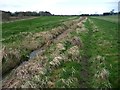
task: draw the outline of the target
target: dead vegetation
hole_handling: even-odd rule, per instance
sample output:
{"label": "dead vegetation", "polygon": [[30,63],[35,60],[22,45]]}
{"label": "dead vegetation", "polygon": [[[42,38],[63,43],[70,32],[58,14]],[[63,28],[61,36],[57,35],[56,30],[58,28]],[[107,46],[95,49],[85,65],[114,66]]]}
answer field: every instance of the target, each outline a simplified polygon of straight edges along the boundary
{"label": "dead vegetation", "polygon": [[[105,63],[105,57],[101,55],[98,55],[90,57],[87,56],[87,52],[88,52],[84,44],[85,42],[83,36],[81,39],[80,35],[85,34],[89,34],[89,30],[87,30],[83,24],[86,19],[84,19],[83,22],[80,20],[75,20],[72,22],[66,23],[65,27],[60,27],[53,29],[49,32],[45,32],[35,33],[34,35],[30,35],[26,36],[26,41],[24,42],[28,42],[24,48],[32,50],[35,50],[41,47],[45,47],[41,50],[45,50],[43,52],[39,53],[38,53],[31,59],[23,63],[11,72],[9,76],[3,81],[3,88],[67,88],[77,88],[75,87],[82,88],[92,87],[94,88],[102,86],[105,87],[111,87],[111,85],[109,82],[109,75],[110,73],[106,67]],[[105,41],[101,42],[102,41],[98,40],[98,45],[103,44],[109,44],[111,43]],[[94,31],[98,27],[94,27],[92,31],[94,33],[98,33],[99,31],[100,30]],[[39,42],[39,40],[43,40],[43,42]],[[32,47],[27,46],[28,43]],[[44,42],[43,46],[39,46],[43,43]],[[14,51],[12,51],[15,52],[11,54],[18,53]],[[36,45],[32,45],[32,43],[34,44]],[[66,26],[68,25],[70,25],[70,26]]]}
{"label": "dead vegetation", "polygon": [[[41,46],[39,45],[42,45],[44,42],[45,48],[46,46],[48,47],[52,44],[48,42],[51,41],[55,44],[56,48],[53,49],[53,52],[47,53],[51,56],[50,57],[49,59],[48,55],[46,58],[46,54],[43,54],[42,56],[38,54],[33,60],[30,60],[23,63],[14,70],[11,73],[12,77],[10,77],[4,81],[3,82],[3,88],[7,87],[8,88],[13,87],[11,88],[21,87],[28,88],[45,87],[56,87],[55,82],[49,80],[49,77],[43,75],[49,74],[48,73],[53,71],[62,65],[62,63],[67,63],[65,62],[72,61],[79,62],[80,58],[79,48],[82,47],[82,42],[79,37],[69,37],[69,34],[70,32],[75,30],[78,26],[76,25],[79,21],[80,20],[75,20],[75,21],[67,23],[66,21],[65,26],[66,27],[60,27],[50,30],[52,31],[47,32],[43,32],[34,34],[35,35],[30,35],[26,36],[25,40],[23,40],[22,45],[21,43],[23,49],[34,50]],[[71,77],[71,80],[70,78],[66,81],[65,82],[69,88],[70,86],[71,88],[72,83],[77,80],[78,83],[78,80],[76,79]],[[69,41],[71,45],[69,46],[64,46],[66,45],[62,43],[64,42],[65,43],[67,38],[68,38]],[[62,38],[63,37],[67,37],[66,39]],[[60,40],[58,41],[56,43],[56,40]],[[60,79],[63,81],[64,81],[64,79]],[[52,60],[49,61],[49,60],[51,58]],[[14,52],[16,55],[18,54]],[[46,52],[47,51],[43,52],[46,53]],[[40,43],[39,41],[40,39]],[[47,49],[46,47],[45,49]],[[68,29],[69,28],[71,29]],[[41,41],[42,40],[44,41]]]}
{"label": "dead vegetation", "polygon": [[[117,66],[113,66],[111,62],[112,62],[113,59],[115,63],[119,63],[118,62],[116,58],[111,59],[107,57],[114,57],[112,56],[117,55],[119,54],[112,52],[112,53],[106,48],[113,48],[112,41],[108,40],[103,37],[106,33],[103,31],[98,28],[91,19],[87,19],[86,17],[82,17],[82,18],[74,20],[64,22],[64,25],[60,27],[52,29],[53,30],[30,34],[30,33],[25,36],[25,40],[22,41],[19,48],[12,48],[4,47],[3,52],[3,58],[2,60],[4,68],[2,72],[11,70],[12,68],[12,72],[3,80],[3,88],[86,88],[90,87],[95,88],[99,88],[103,87],[106,88],[110,88],[112,87],[110,76],[114,79],[111,75],[111,74],[110,70],[114,70]],[[30,54],[31,52],[35,54],[36,55],[30,56],[33,58],[27,59],[29,61],[22,61],[21,57],[25,56]],[[21,62],[21,64],[15,68],[14,67],[19,63],[17,62]],[[23,55],[22,52],[26,53],[28,54]],[[110,63],[107,61],[111,61]],[[116,75],[118,74],[113,74]],[[116,80],[115,83],[117,82]]]}

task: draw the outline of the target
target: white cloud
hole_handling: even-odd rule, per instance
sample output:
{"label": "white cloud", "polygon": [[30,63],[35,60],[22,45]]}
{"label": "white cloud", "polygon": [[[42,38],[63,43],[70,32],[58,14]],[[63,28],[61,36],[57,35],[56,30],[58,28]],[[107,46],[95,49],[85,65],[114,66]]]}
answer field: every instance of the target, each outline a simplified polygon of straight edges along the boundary
{"label": "white cloud", "polygon": [[[94,13],[96,12],[101,13],[105,11],[108,11],[112,9],[117,9],[117,7],[118,9],[117,2],[120,0],[88,0],[90,1],[86,0],[0,0],[0,10],[5,10],[9,11],[7,10],[14,11],[37,11],[35,10],[40,11],[50,11],[51,13],[58,14],[79,14],[80,12],[85,13]],[[115,2],[116,2],[116,3],[112,3]]]}

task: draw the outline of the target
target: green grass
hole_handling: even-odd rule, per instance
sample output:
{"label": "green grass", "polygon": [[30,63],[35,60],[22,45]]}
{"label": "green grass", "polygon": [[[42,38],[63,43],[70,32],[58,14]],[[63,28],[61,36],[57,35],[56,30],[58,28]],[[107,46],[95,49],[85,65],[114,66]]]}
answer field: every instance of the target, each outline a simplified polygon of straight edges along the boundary
{"label": "green grass", "polygon": [[[3,37],[1,38],[6,39],[8,40],[3,41],[6,42],[7,42],[7,43],[11,41],[9,39],[6,38],[12,38],[11,40],[14,41],[19,39],[23,39],[22,38],[21,36],[23,36],[19,34],[22,32],[31,32],[33,33],[43,31],[49,30],[55,27],[62,25],[62,22],[70,19],[72,17],[64,16],[42,16],[44,17],[40,17],[33,19],[18,21],[13,22],[9,23],[3,23],[2,26],[2,35]],[[17,36],[18,35],[17,39],[15,36]],[[15,37],[15,40],[12,39]]]}
{"label": "green grass", "polygon": [[41,30],[41,28],[45,28],[49,26],[50,27],[52,25],[57,24],[55,23],[62,19],[65,19],[67,17],[40,17],[38,18],[37,18],[29,20],[19,21],[8,23],[3,23],[3,38],[8,37],[11,35],[16,34],[18,34],[20,32],[35,32],[39,30],[40,32]]}
{"label": "green grass", "polygon": [[[88,57],[89,55],[89,62],[90,66],[89,69],[91,77],[90,80],[90,86],[95,87],[93,88],[100,87],[110,87],[114,88],[119,87],[118,83],[119,79],[118,72],[118,42],[118,32],[117,23],[108,21],[107,20],[94,18],[91,17],[90,20],[92,21],[89,21],[85,22],[85,25],[88,30],[88,32],[84,34],[81,34],[81,37],[85,46],[84,46],[86,51],[85,53]],[[99,79],[95,79],[94,76],[94,75],[97,71],[100,72],[103,68],[108,70],[109,72],[109,76],[108,81],[106,78],[106,81],[100,81]],[[101,63],[99,63],[99,61],[94,59],[99,55],[101,56],[105,59],[101,61],[103,62]],[[97,26],[98,31],[96,32],[94,32],[95,29],[94,25]],[[93,23],[90,22],[93,21]]]}
{"label": "green grass", "polygon": [[[109,44],[111,45],[105,45],[101,47],[98,47],[99,51],[99,53],[105,57],[106,59],[106,63],[107,67],[110,72],[110,74],[109,78],[110,82],[112,85],[112,87],[118,87],[118,82],[117,82],[119,78],[118,75],[118,55],[117,57],[118,51],[118,42],[117,44],[118,38],[118,31],[117,24],[115,23],[110,22],[105,20],[95,19],[92,18],[93,22],[97,25],[101,32],[101,36],[103,39],[101,40],[105,40],[111,43]],[[105,55],[107,54],[110,54],[110,56]],[[111,65],[112,67],[109,66]]]}
{"label": "green grass", "polygon": [[94,18],[100,19],[104,20],[116,23],[118,23],[118,15],[112,15],[110,16],[103,16],[91,17]]}
{"label": "green grass", "polygon": [[[71,61],[69,62],[67,62],[63,64],[62,65],[61,67],[63,68],[58,69],[57,73],[60,77],[60,79],[64,79],[66,81],[70,78],[78,78],[76,79],[80,80],[80,72],[79,72],[81,69],[81,67],[79,63],[72,61],[74,62]],[[71,84],[64,86],[66,85],[62,82],[60,83],[58,82],[59,80],[56,82],[56,87],[57,87],[61,88],[59,87],[65,86],[66,88],[70,88],[71,87],[73,88],[76,87],[74,88],[79,87],[79,83],[77,82],[72,82]],[[54,73],[55,75],[57,74],[55,73]],[[74,73],[73,74],[73,72],[74,72]]]}

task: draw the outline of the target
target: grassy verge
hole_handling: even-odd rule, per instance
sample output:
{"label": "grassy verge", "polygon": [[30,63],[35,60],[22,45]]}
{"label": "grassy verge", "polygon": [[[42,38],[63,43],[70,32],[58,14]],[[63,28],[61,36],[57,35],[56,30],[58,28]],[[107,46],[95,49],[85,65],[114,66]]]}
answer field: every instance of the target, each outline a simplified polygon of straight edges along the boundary
{"label": "grassy verge", "polygon": [[119,87],[118,84],[119,79],[118,74],[118,46],[117,42],[118,40],[118,36],[117,29],[118,31],[117,25],[116,23],[110,22],[105,20],[93,18],[90,18],[85,24],[85,25],[88,30],[89,31],[85,34],[81,34],[81,37],[84,44],[85,49],[85,53],[88,57],[89,63],[88,61],[89,66],[89,70],[88,70],[90,75],[89,80],[88,78],[90,87],[98,88],[105,87],[110,87],[114,88]]}
{"label": "grassy verge", "polygon": [[99,50],[99,54],[100,54],[105,57],[106,67],[109,71],[110,72],[109,76],[109,80],[111,84],[111,85],[113,88],[118,87],[119,87],[118,83],[119,79],[118,72],[118,54],[119,56],[118,49],[118,42],[117,44],[118,40],[118,30],[117,26],[118,24],[103,20],[93,19],[92,19],[93,21],[96,25],[100,31],[101,32],[101,36],[100,37],[102,38],[101,41],[96,40],[100,43],[99,44],[101,43],[103,45],[99,45],[98,50]]}

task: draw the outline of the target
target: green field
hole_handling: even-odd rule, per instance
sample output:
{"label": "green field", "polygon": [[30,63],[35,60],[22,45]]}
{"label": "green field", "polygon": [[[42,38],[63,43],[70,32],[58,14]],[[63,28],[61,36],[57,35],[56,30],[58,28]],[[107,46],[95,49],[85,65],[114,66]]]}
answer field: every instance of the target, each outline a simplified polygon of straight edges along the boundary
{"label": "green field", "polygon": [[[49,30],[53,28],[61,25],[63,21],[65,21],[71,19],[71,17],[61,16],[47,16],[43,17],[37,17],[39,18],[25,20],[12,22],[8,23],[3,23],[2,26],[2,34],[3,42],[7,42],[7,43],[11,41],[13,42],[14,36],[16,41],[17,40],[16,37],[19,39],[21,39],[20,34],[22,32],[31,32],[33,33],[43,31]],[[18,34],[18,38],[17,36]]]}
{"label": "green field", "polygon": [[103,16],[91,17],[94,18],[101,19],[106,21],[115,22],[113,23],[118,23],[118,15],[114,15],[110,16]]}
{"label": "green field", "polygon": [[[92,17],[89,19],[94,23],[90,23],[90,21],[87,24],[86,22],[86,26],[89,30],[88,38],[87,39],[85,35],[84,37],[86,38],[85,41],[86,42],[85,45],[88,50],[88,52],[86,53],[90,58],[90,62],[94,62],[95,63],[91,64],[91,67],[89,71],[93,72],[91,73],[95,73],[98,72],[99,74],[99,70],[103,69],[103,68],[109,71],[109,74],[108,81],[104,81],[103,79],[103,81],[98,83],[97,80],[96,81],[94,77],[93,79],[93,83],[90,84],[94,87],[104,87],[104,85],[108,86],[109,87],[114,87],[114,88],[119,86],[118,83],[119,79],[118,72],[118,59],[119,55],[118,46],[118,42],[117,44],[119,37],[118,28],[118,24],[116,23],[117,19],[117,16],[106,16],[104,17],[98,17],[94,18],[94,16],[92,19]],[[100,58],[101,56],[101,61],[100,65],[98,61],[94,61],[95,58],[99,56]],[[115,20],[112,18],[116,18]],[[97,65],[98,63],[98,67]]]}
{"label": "green field", "polygon": [[[118,61],[119,57],[118,44],[119,35],[118,31],[117,16],[106,16],[92,17],[88,17],[81,22],[80,23],[79,17],[63,16],[52,16],[48,17],[40,17],[33,19],[21,21],[18,21],[10,23],[3,23],[3,43],[5,55],[2,61],[3,66],[2,67],[3,71],[3,75],[6,75],[8,79],[3,85],[7,87],[30,88],[46,88],[44,87],[51,88],[86,88],[84,87],[91,88],[118,88],[120,79],[118,75]],[[43,55],[36,55],[33,59],[29,59],[30,54],[44,46],[45,46]],[[22,64],[25,60],[27,63]],[[12,70],[11,74],[8,72]]]}

